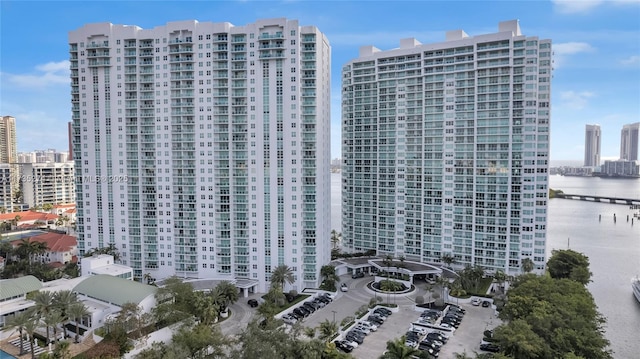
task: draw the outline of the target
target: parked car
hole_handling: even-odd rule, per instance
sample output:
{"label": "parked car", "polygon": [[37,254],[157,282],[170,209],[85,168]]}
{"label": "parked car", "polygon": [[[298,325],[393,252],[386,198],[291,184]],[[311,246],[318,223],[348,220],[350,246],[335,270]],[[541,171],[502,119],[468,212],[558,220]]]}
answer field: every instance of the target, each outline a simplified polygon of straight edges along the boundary
{"label": "parked car", "polygon": [[340,288],[342,292],[347,292],[348,290],[348,285],[347,287],[346,283],[342,283]]}
{"label": "parked car", "polygon": [[365,276],[364,273],[365,272],[355,272],[357,273],[353,273],[352,276],[353,279],[359,278],[363,278]]}
{"label": "parked car", "polygon": [[435,351],[439,351],[440,349],[440,347],[434,343],[428,340],[424,340],[419,343],[420,348],[421,347],[426,348],[430,348],[434,350]]}
{"label": "parked car", "polygon": [[303,306],[298,307],[296,310],[298,310],[302,312],[305,317],[309,316],[311,313],[311,311],[303,305]]}
{"label": "parked car", "polygon": [[471,302],[471,304],[475,306],[479,306],[481,304],[481,300],[478,298],[474,298]]}
{"label": "parked car", "polygon": [[412,326],[411,331],[417,333],[419,335],[425,335],[427,334],[427,330],[425,328],[415,327],[417,326]]}
{"label": "parked car", "polygon": [[448,340],[448,338],[440,334],[435,332],[431,332],[426,335],[426,338],[433,339],[446,343]]}
{"label": "parked car", "polygon": [[374,324],[368,321],[360,321],[359,323],[364,326],[368,328],[372,331],[376,331],[378,327]]}
{"label": "parked car", "polygon": [[418,349],[426,352],[433,357],[437,357],[439,356],[439,352],[430,347],[426,346],[422,346],[422,344],[419,344]]}
{"label": "parked car", "polygon": [[352,342],[354,342],[358,344],[362,344],[364,339],[364,338],[354,335],[356,334],[348,333],[345,337],[346,340]]}
{"label": "parked car", "polygon": [[298,320],[294,317],[290,315],[286,315],[282,317],[283,322],[286,324],[292,325],[296,323],[297,321]]}
{"label": "parked car", "polygon": [[320,307],[321,306],[317,303],[313,301],[308,301],[304,303],[304,304],[312,306],[315,309],[319,309]]}
{"label": "parked car", "polygon": [[374,313],[381,313],[386,316],[390,316],[392,313],[391,311],[385,308],[381,308],[381,307],[374,310]]}
{"label": "parked car", "polygon": [[466,310],[458,305],[454,304],[449,304],[450,309],[454,309],[458,311],[461,311],[462,313],[466,313]]}
{"label": "parked car", "polygon": [[336,346],[339,350],[341,350],[346,353],[350,353],[355,347],[351,344],[351,342],[344,340],[340,340],[334,342]]}
{"label": "parked car", "polygon": [[311,313],[315,312],[316,310],[316,308],[312,305],[308,303],[304,303],[301,307],[306,309]]}
{"label": "parked car", "polygon": [[368,321],[373,323],[379,326],[383,324],[385,322],[378,316],[374,315],[370,315],[367,319]]}
{"label": "parked car", "polygon": [[253,308],[259,306],[259,304],[257,300],[255,299],[249,299],[247,303],[248,303],[249,306]]}
{"label": "parked car", "polygon": [[482,307],[490,307],[491,303],[489,301],[485,300],[482,303]]}
{"label": "parked car", "polygon": [[356,325],[355,327],[354,325],[354,330],[356,330],[362,332],[366,335],[369,335],[371,332],[372,331],[368,328],[362,325]]}
{"label": "parked car", "polygon": [[330,303],[331,301],[328,297],[321,295],[314,299],[314,301],[319,301],[325,304],[325,305]]}
{"label": "parked car", "polygon": [[419,343],[413,340],[407,339],[406,338],[404,345],[411,348],[417,348],[418,344]]}
{"label": "parked car", "polygon": [[322,296],[326,297],[331,301],[333,301],[335,298],[335,294],[329,293],[323,293]]}
{"label": "parked car", "polygon": [[480,350],[492,352],[499,352],[500,350],[499,346],[496,345],[491,343],[485,343],[480,345]]}
{"label": "parked car", "polygon": [[445,343],[434,339],[426,338],[422,341],[427,342],[434,344],[436,346],[437,350],[440,350],[441,348],[444,344]]}

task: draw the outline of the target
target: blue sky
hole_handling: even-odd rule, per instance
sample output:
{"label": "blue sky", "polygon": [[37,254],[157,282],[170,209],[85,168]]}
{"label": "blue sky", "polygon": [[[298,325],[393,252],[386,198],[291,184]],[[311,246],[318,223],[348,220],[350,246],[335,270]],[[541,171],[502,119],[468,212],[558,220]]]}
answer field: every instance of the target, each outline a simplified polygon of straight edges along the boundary
{"label": "blue sky", "polygon": [[66,124],[70,119],[70,107],[67,33],[87,23],[100,22],[135,25],[146,28],[162,25],[170,21],[194,19],[204,22],[230,22],[236,25],[243,25],[261,18],[285,17],[299,20],[301,25],[314,25],[327,35],[332,47],[332,157],[340,157],[340,69],[344,63],[356,57],[360,46],[373,45],[383,50],[397,47],[401,38],[414,37],[423,43],[443,41],[446,30],[463,29],[470,35],[496,32],[498,21],[519,19],[523,35],[552,39],[554,43],[555,65],[552,91],[551,160],[582,160],[584,151],[584,124],[598,123],[602,128],[602,157],[618,158],[621,125],[640,121],[640,0],[528,1],[505,1],[491,2],[469,1],[195,1],[111,1],[107,2],[93,1],[12,1],[0,0],[0,114],[17,117],[18,151],[52,148],[65,150],[67,146]]}

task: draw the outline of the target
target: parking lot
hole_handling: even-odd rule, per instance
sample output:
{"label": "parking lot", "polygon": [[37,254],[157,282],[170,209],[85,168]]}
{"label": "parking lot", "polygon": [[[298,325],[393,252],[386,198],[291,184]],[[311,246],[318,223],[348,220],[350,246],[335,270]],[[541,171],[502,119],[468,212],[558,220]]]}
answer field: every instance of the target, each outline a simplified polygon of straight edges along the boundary
{"label": "parking lot", "polygon": [[[461,305],[467,312],[459,327],[450,338],[447,344],[443,346],[440,352],[439,358],[454,358],[456,353],[466,353],[472,356],[474,352],[479,352],[479,346],[483,333],[484,329],[492,329],[499,324],[499,320],[493,317],[493,310],[490,308],[478,307],[463,304]],[[410,329],[410,324],[419,318],[420,312],[414,310],[413,306],[404,305],[400,307],[398,312],[390,316],[378,330],[367,335],[363,343],[356,348],[351,354],[356,358],[361,359],[368,359],[377,358],[382,355],[386,348],[386,341],[398,338],[406,333]]]}

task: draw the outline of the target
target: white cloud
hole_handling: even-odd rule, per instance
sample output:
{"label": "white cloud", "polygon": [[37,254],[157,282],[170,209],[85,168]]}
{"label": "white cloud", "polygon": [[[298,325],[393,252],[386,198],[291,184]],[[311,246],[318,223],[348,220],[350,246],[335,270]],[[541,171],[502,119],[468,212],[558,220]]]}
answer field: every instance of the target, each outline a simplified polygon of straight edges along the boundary
{"label": "white cloud", "polygon": [[640,64],[640,56],[636,55],[634,55],[620,61],[621,64],[624,65],[631,65]]}
{"label": "white cloud", "polygon": [[595,50],[590,44],[583,42],[568,42],[566,43],[559,43],[553,45],[554,57],[554,68],[557,69],[563,65],[568,56],[580,53],[591,52]]}
{"label": "white cloud", "polygon": [[16,74],[4,73],[1,75],[6,76],[9,83],[19,87],[30,88],[43,88],[54,85],[69,84],[70,80],[69,60],[64,60],[59,62],[51,62],[44,64],[36,65],[34,72],[26,74]]}
{"label": "white cloud", "polygon": [[595,96],[594,92],[585,91],[579,92],[569,91],[565,91],[560,93],[560,98],[562,102],[560,106],[561,106],[576,110],[580,110],[586,107],[589,99]]}
{"label": "white cloud", "polygon": [[640,0],[610,0],[606,1],[600,0],[552,0],[553,5],[555,10],[560,13],[567,14],[584,14],[588,13],[602,5],[629,5],[640,4]]}
{"label": "white cloud", "polygon": [[570,14],[575,13],[586,13],[598,6],[603,2],[600,0],[552,0],[553,6],[554,4],[554,9],[560,13]]}

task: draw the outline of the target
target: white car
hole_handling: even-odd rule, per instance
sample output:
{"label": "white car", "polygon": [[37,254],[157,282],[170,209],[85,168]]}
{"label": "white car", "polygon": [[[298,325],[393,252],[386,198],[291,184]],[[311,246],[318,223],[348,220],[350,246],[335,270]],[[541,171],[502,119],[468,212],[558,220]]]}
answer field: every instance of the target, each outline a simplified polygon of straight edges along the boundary
{"label": "white car", "polygon": [[340,286],[342,287],[340,288],[342,292],[347,292],[348,290],[348,285],[347,287],[346,283],[344,283]]}
{"label": "white car", "polygon": [[420,335],[425,335],[427,334],[427,330],[425,328],[421,328],[419,327],[413,326],[410,330],[419,334]]}
{"label": "white car", "polygon": [[374,324],[368,321],[361,321],[358,323],[366,327],[372,331],[376,331],[378,327]]}
{"label": "white car", "polygon": [[475,306],[479,306],[481,304],[481,300],[478,298],[474,298],[471,302],[472,305]]}
{"label": "white car", "polygon": [[450,330],[454,331],[455,329],[455,327],[449,324],[445,323],[441,323],[438,325],[442,328],[450,329]]}
{"label": "white car", "polygon": [[358,343],[354,341],[350,341],[346,339],[342,339],[345,341],[354,348],[354,349],[358,347]]}
{"label": "white car", "polygon": [[370,329],[363,325],[359,324],[355,326],[354,329],[362,332],[366,335],[369,335],[371,331]]}

